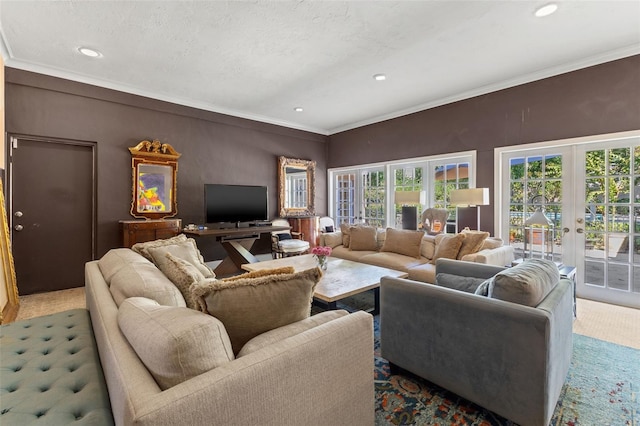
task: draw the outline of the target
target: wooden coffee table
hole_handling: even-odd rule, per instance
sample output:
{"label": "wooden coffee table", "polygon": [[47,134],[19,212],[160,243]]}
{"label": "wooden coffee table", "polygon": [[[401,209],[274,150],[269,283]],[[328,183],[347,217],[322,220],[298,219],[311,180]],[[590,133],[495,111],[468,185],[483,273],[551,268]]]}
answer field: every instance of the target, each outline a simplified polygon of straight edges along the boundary
{"label": "wooden coffee table", "polygon": [[[314,299],[322,303],[329,309],[336,309],[336,302],[349,296],[355,295],[370,290],[374,290],[374,309],[370,312],[376,316],[379,312],[379,289],[381,277],[386,276],[405,278],[409,275],[405,272],[342,259],[329,257],[327,270],[323,271],[323,276],[315,288]],[[294,256],[285,258],[241,265],[243,270],[254,271],[277,268],[291,265],[297,273],[317,266],[317,262],[313,255],[309,255]]]}

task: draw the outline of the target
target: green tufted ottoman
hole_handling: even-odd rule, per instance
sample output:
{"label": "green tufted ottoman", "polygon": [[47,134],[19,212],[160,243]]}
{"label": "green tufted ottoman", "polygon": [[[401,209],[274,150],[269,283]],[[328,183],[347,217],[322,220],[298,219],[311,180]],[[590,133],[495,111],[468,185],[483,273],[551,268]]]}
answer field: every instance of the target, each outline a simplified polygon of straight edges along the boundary
{"label": "green tufted ottoman", "polygon": [[54,425],[76,424],[81,425],[114,425],[108,394],[93,334],[89,312],[84,309],[77,309],[0,326],[0,425],[27,425],[31,424]]}

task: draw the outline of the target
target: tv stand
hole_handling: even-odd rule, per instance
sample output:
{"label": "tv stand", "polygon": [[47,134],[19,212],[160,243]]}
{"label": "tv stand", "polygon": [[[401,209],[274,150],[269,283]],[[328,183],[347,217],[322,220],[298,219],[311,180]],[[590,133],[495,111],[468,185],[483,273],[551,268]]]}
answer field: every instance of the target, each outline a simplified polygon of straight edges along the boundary
{"label": "tv stand", "polygon": [[250,228],[248,226],[241,228],[217,229],[193,230],[183,230],[184,234],[193,237],[214,237],[217,241],[221,243],[228,256],[218,265],[214,271],[217,275],[224,276],[242,272],[241,265],[249,263],[255,263],[259,260],[249,252],[255,241],[260,238],[261,234],[292,229],[288,226],[254,226]]}

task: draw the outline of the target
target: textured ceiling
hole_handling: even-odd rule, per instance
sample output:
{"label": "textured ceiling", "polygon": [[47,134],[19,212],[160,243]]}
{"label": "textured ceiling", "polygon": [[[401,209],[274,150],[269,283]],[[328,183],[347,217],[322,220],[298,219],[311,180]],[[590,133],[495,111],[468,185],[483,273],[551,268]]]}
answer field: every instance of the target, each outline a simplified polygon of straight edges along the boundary
{"label": "textured ceiling", "polygon": [[[204,109],[325,134],[332,133],[565,72],[640,53],[640,1],[560,1],[557,13],[542,19],[533,17],[533,10],[545,2],[533,1],[97,1],[0,1],[0,27],[2,38],[2,52],[6,66],[52,75]],[[79,55],[76,48],[86,46],[99,50],[103,56],[93,59]],[[387,74],[388,80],[379,83],[371,77],[377,73]],[[293,111],[298,106],[305,108],[303,113]]]}

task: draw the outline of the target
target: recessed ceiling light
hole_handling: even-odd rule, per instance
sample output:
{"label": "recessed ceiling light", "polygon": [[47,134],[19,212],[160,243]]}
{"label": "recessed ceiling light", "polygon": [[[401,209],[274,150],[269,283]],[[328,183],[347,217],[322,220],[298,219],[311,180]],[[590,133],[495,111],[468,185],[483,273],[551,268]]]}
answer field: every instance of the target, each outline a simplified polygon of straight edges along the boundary
{"label": "recessed ceiling light", "polygon": [[85,47],[79,47],[78,50],[81,53],[86,56],[94,58],[99,57],[103,56],[102,55],[99,51],[89,48]]}
{"label": "recessed ceiling light", "polygon": [[386,80],[386,75],[384,74],[376,74],[372,77],[377,81],[382,81]]}
{"label": "recessed ceiling light", "polygon": [[302,107],[296,107],[295,106],[294,111],[298,112],[302,112],[304,111]]}
{"label": "recessed ceiling light", "polygon": [[554,3],[551,3],[544,5],[537,9],[536,8],[535,15],[537,17],[543,17],[548,16],[554,13],[558,9],[558,5]]}

